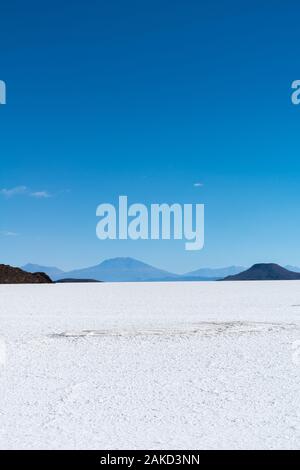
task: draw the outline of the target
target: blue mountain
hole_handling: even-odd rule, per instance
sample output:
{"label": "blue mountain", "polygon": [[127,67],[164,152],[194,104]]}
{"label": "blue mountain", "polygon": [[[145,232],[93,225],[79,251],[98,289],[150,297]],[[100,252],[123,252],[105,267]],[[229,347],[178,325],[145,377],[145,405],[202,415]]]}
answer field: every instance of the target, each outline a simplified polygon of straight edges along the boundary
{"label": "blue mountain", "polygon": [[115,258],[103,261],[101,264],[95,266],[64,273],[64,277],[79,279],[92,279],[102,281],[130,282],[133,281],[150,281],[166,278],[176,278],[176,275],[154,267],[150,265],[132,258]]}
{"label": "blue mountain", "polygon": [[25,271],[30,273],[43,272],[47,274],[52,280],[56,280],[56,279],[64,276],[64,271],[56,267],[41,266],[41,265],[36,264],[32,264],[28,263],[20,268]]}
{"label": "blue mountain", "polygon": [[192,278],[190,277],[205,278],[215,278],[213,279],[219,278],[223,278],[230,275],[235,275],[240,273],[246,269],[245,267],[237,266],[228,266],[230,267],[216,268],[202,268],[185,274],[185,277]]}

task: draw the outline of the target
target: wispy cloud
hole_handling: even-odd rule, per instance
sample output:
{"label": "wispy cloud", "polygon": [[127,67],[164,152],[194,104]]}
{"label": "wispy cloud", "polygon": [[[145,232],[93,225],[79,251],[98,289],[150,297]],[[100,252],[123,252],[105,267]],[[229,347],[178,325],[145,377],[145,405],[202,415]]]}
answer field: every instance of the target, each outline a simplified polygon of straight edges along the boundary
{"label": "wispy cloud", "polygon": [[42,198],[49,198],[53,196],[47,191],[38,191],[30,193],[31,198],[32,197],[44,199]]}
{"label": "wispy cloud", "polygon": [[196,187],[202,187],[203,185],[203,183],[199,182],[195,182],[193,186]]}
{"label": "wispy cloud", "polygon": [[[7,189],[7,188],[0,189],[0,195],[7,199],[19,196],[23,196],[32,197],[38,199],[45,199],[53,197],[53,196],[49,191],[45,190],[32,190],[26,186],[24,185],[22,186],[18,186],[11,188]],[[62,193],[64,191],[60,191],[58,194]]]}
{"label": "wispy cloud", "polygon": [[0,235],[2,236],[9,237],[14,237],[19,235],[18,233],[10,231],[0,231]]}
{"label": "wispy cloud", "polygon": [[19,186],[12,188],[8,189],[4,188],[0,190],[0,194],[5,197],[8,198],[9,198],[20,195],[26,195],[28,191],[28,188],[25,186]]}

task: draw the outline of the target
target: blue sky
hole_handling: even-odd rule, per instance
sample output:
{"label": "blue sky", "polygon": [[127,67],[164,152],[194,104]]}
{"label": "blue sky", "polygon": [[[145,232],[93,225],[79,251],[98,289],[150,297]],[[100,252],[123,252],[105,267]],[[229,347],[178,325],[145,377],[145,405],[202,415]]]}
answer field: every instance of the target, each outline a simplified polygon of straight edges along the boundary
{"label": "blue sky", "polygon": [[[182,272],[203,266],[244,265],[268,261],[300,265],[300,196],[299,192],[300,174],[299,142],[300,108],[291,104],[291,82],[300,78],[299,55],[299,3],[295,1],[163,1],[78,1],[24,2],[12,0],[1,5],[0,56],[0,78],[7,83],[7,106],[0,106],[0,190],[17,188],[11,194],[1,190],[0,199],[1,262],[19,265],[28,262],[59,266],[67,269],[95,264],[108,257],[132,256],[166,269]],[[206,207],[205,249],[198,252],[186,252],[182,241],[99,241],[95,234],[97,205],[103,202],[115,202],[120,194],[127,194],[130,202],[153,203],[161,202],[204,203]]]}

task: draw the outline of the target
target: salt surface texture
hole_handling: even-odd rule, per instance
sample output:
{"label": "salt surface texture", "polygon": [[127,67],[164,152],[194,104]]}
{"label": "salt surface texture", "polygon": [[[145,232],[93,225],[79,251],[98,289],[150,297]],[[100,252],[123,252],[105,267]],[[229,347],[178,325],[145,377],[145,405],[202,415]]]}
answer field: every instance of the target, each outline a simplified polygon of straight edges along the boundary
{"label": "salt surface texture", "polygon": [[120,449],[124,448],[179,449],[279,449],[300,448],[300,281],[283,282],[255,282],[80,284],[0,286],[0,449]]}

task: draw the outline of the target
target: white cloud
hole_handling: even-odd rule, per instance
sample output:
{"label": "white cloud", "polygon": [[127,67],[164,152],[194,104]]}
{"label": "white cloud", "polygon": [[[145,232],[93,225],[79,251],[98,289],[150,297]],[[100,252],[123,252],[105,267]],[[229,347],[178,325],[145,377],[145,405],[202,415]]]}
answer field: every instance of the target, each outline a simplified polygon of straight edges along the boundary
{"label": "white cloud", "polygon": [[0,235],[2,236],[9,237],[13,237],[18,236],[18,233],[13,232],[9,231],[0,231]]}
{"label": "white cloud", "polygon": [[39,199],[44,199],[52,197],[52,196],[48,191],[44,190],[37,191],[33,191],[26,186],[24,185],[22,186],[18,186],[8,189],[4,188],[0,190],[0,195],[8,199],[17,196],[22,196],[33,197]]}
{"label": "white cloud", "polygon": [[14,197],[14,196],[27,194],[28,190],[29,189],[25,186],[19,186],[12,188],[8,189],[4,188],[0,190],[0,194],[7,198]]}
{"label": "white cloud", "polygon": [[204,184],[200,182],[196,182],[195,184],[194,182],[194,187],[202,187],[203,185]]}
{"label": "white cloud", "polygon": [[35,192],[31,192],[30,195],[31,197],[40,198],[48,198],[52,197],[50,193],[47,191],[37,191]]}

